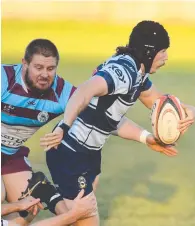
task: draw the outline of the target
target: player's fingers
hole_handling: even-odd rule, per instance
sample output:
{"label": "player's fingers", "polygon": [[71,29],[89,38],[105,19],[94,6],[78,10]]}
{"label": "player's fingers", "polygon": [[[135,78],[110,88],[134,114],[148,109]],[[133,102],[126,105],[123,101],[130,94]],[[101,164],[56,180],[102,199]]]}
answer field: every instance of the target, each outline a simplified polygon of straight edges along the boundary
{"label": "player's fingers", "polygon": [[44,151],[47,151],[51,149],[51,148],[55,148],[56,150],[57,146],[61,143],[59,142],[57,143],[56,143],[52,145],[46,146],[44,147]]}
{"label": "player's fingers", "polygon": [[44,205],[43,207],[42,203],[38,202],[40,203],[37,204],[38,208],[43,210],[44,209]]}
{"label": "player's fingers", "polygon": [[174,156],[178,154],[178,151],[175,149],[164,149],[164,153],[165,153],[170,156]]}
{"label": "player's fingers", "polygon": [[55,145],[60,143],[61,141],[61,139],[57,139],[52,141],[42,142],[39,144],[42,146],[55,146]]}
{"label": "player's fingers", "polygon": [[38,198],[36,199],[34,199],[30,200],[29,204],[29,208],[39,203],[40,201],[40,199]]}
{"label": "player's fingers", "polygon": [[187,129],[193,124],[191,123],[192,124],[188,124],[179,128],[179,131],[182,132]]}
{"label": "player's fingers", "polygon": [[165,154],[167,156],[172,157],[178,155],[175,153],[173,153],[169,151],[165,150],[164,149],[163,154]]}
{"label": "player's fingers", "polygon": [[45,134],[44,138],[45,137],[46,138],[55,136],[59,136],[61,134],[53,132],[51,133]]}
{"label": "player's fingers", "polygon": [[38,211],[38,208],[36,204],[33,209],[33,215],[36,216]]}
{"label": "player's fingers", "polygon": [[182,127],[190,125],[194,123],[194,120],[191,120],[187,121],[188,122],[178,124],[178,129],[182,128]]}
{"label": "player's fingers", "polygon": [[79,193],[75,199],[76,200],[81,199],[83,197],[84,193],[84,189],[82,189]]}
{"label": "player's fingers", "polygon": [[186,132],[187,132],[188,128],[187,126],[187,128],[181,131],[180,131],[183,136]]}
{"label": "player's fingers", "polygon": [[55,143],[61,142],[61,139],[60,138],[56,138],[56,139],[44,141],[40,141],[40,145],[42,146],[46,146],[51,145]]}
{"label": "player's fingers", "polygon": [[54,136],[40,138],[40,142],[47,142],[52,141],[57,139],[57,140],[61,139],[61,136],[59,135],[52,135]]}
{"label": "player's fingers", "polygon": [[192,123],[194,122],[194,119],[192,117],[188,117],[184,119],[179,121],[179,127],[181,125],[189,122]]}

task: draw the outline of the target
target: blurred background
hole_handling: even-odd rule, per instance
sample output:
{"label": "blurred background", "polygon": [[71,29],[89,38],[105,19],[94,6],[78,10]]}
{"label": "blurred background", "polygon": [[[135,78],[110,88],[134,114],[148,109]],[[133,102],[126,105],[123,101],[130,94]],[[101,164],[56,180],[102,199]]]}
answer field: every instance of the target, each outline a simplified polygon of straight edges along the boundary
{"label": "blurred background", "polygon": [[[61,58],[58,70],[59,75],[76,85],[89,78],[94,69],[107,58],[114,54],[117,46],[127,44],[131,30],[140,20],[156,20],[163,24],[170,34],[171,46],[168,51],[169,59],[164,68],[150,77],[156,86],[165,93],[170,93],[179,97],[183,102],[195,105],[195,1],[189,1],[97,1],[63,1],[41,0],[37,1],[27,0],[2,0],[1,4],[2,22],[2,63],[20,63],[26,46],[34,38],[47,38],[54,42],[59,50]],[[101,221],[101,225],[108,226],[195,226],[195,220],[195,125],[188,130],[178,143],[179,153],[177,157],[171,158],[152,152],[144,145],[114,137],[110,138],[103,151],[102,174],[97,194]],[[31,148],[30,160],[35,170],[43,170],[50,178],[45,162],[45,154],[39,146],[39,138],[50,131],[59,119],[56,119],[37,132],[26,144]],[[149,116],[149,111],[138,102],[128,113],[128,117],[151,131]],[[37,220],[45,218],[52,214],[45,211],[39,214]]]}

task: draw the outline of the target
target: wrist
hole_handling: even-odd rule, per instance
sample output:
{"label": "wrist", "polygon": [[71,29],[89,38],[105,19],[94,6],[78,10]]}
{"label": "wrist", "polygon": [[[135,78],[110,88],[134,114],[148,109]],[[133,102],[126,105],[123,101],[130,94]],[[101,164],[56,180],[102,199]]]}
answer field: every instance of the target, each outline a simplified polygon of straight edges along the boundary
{"label": "wrist", "polygon": [[63,123],[58,126],[59,127],[64,131],[64,134],[68,133],[68,131],[70,128],[70,126],[69,126],[63,122]]}
{"label": "wrist", "polygon": [[18,201],[14,203],[16,209],[15,212],[17,212],[21,211],[21,206],[19,202],[20,201]]}
{"label": "wrist", "polygon": [[147,137],[152,134],[146,130],[143,130],[140,135],[140,142],[146,144],[147,144]]}

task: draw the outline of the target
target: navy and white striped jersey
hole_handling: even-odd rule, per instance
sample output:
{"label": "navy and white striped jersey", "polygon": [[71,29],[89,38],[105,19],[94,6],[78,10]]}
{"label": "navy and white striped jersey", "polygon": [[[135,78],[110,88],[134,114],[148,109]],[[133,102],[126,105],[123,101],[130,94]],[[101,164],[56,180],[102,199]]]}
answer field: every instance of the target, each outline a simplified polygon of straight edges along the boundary
{"label": "navy and white striped jersey", "polygon": [[143,76],[138,70],[136,66],[135,62],[130,56],[126,55],[121,55],[117,56],[114,56],[110,58],[96,69],[94,76],[102,76],[106,80],[108,87],[108,94],[104,96],[98,97],[93,97],[86,109],[82,112],[79,115],[68,132],[68,136],[65,137],[62,143],[67,146],[74,151],[88,152],[92,150],[97,151],[101,150],[112,131],[116,130],[118,124],[129,108],[134,105],[134,104],[139,97],[141,92],[149,89],[152,84],[147,75]]}
{"label": "navy and white striped jersey", "polygon": [[1,132],[2,144],[1,149],[3,153],[8,154],[12,154],[16,153],[20,146],[37,131],[40,127],[44,125],[51,120],[63,113],[69,98],[76,88],[68,82],[56,75],[52,87],[48,93],[41,96],[28,90],[27,89],[22,79],[21,73],[22,69],[21,63],[16,65],[1,65]]}

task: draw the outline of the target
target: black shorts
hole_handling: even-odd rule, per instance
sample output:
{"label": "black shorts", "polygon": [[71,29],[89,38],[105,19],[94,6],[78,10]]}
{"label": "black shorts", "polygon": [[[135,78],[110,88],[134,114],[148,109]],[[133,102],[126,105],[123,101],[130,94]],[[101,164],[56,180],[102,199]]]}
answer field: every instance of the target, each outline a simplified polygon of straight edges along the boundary
{"label": "black shorts", "polygon": [[78,194],[81,189],[85,189],[85,196],[93,191],[92,185],[95,178],[101,171],[101,151],[91,151],[90,153],[76,152],[70,149],[66,145],[60,144],[57,149],[52,149],[47,152],[46,157],[47,164],[51,174],[53,181],[59,188],[64,198],[70,199],[74,199]]}

